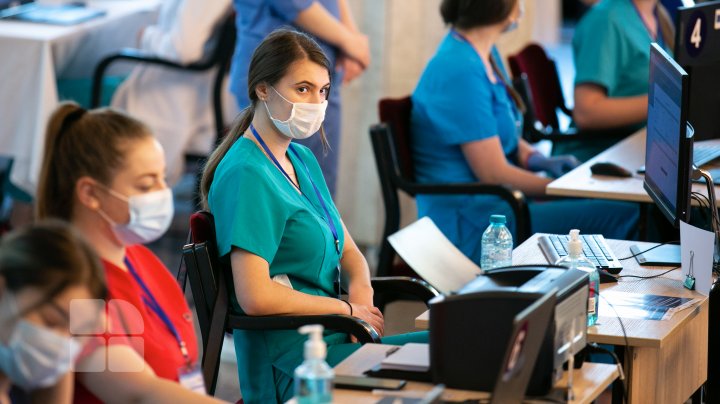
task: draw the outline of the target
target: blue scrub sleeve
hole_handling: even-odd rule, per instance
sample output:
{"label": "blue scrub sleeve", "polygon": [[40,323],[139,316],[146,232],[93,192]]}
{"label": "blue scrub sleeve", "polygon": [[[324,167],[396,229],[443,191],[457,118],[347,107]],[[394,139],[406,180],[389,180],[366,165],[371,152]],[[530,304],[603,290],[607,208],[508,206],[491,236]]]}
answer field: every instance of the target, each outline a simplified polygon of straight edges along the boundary
{"label": "blue scrub sleeve", "polygon": [[228,254],[233,246],[240,248],[258,256],[271,264],[280,245],[288,214],[282,200],[283,196],[279,194],[263,176],[273,175],[254,166],[235,166],[215,178],[211,192],[210,205],[215,221],[218,246],[220,257]]}
{"label": "blue scrub sleeve", "polygon": [[591,19],[582,23],[582,30],[576,33],[573,43],[574,57],[576,72],[575,85],[590,83],[600,85],[609,91],[617,85],[619,70],[623,67],[613,62],[619,60],[623,38],[620,28],[614,23],[604,18],[598,18],[594,15],[588,15]]}
{"label": "blue scrub sleeve", "polygon": [[283,19],[290,23],[295,21],[300,13],[311,6],[316,0],[269,0],[270,8]]}

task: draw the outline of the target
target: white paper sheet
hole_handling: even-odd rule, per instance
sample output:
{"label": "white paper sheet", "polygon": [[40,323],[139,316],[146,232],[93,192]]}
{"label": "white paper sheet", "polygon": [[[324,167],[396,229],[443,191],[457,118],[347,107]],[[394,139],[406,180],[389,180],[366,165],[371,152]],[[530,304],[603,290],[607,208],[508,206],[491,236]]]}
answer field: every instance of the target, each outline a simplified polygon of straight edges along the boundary
{"label": "white paper sheet", "polygon": [[478,276],[481,272],[481,268],[473,262],[451,243],[429,217],[423,218],[388,237],[390,243],[400,257],[416,272],[424,279],[439,291],[444,294],[456,291]]}
{"label": "white paper sheet", "polygon": [[715,237],[714,233],[700,229],[684,222],[680,220],[681,253],[682,271],[686,277],[692,268],[692,274],[695,278],[695,290],[707,296],[709,294],[712,284],[712,272],[714,252]]}

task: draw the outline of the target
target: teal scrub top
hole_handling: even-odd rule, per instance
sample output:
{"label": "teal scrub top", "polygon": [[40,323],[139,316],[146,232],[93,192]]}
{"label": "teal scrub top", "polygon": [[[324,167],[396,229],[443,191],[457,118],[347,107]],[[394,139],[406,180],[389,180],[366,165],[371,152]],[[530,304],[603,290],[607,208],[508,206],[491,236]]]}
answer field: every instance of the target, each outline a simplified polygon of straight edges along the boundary
{"label": "teal scrub top", "polygon": [[[576,28],[572,43],[576,73],[575,84],[591,83],[599,85],[605,88],[609,97],[627,97],[647,94],[648,90],[650,44],[654,41],[630,0],[602,0],[588,11],[582,18]],[[657,42],[665,47],[661,35]]]}
{"label": "teal scrub top", "polygon": [[[328,190],[316,159],[306,147],[294,143],[289,146],[297,151],[300,159],[289,150],[287,154],[294,167],[302,192],[302,196],[297,190],[252,140],[242,137],[233,145],[217,167],[208,198],[211,211],[214,215],[219,254],[227,260],[232,247],[243,249],[266,260],[270,266],[270,277],[286,274],[295,290],[313,295],[335,297],[334,284],[338,276],[337,268],[340,258],[336,250],[333,236],[311,182],[317,186],[339,233],[341,252],[344,242],[341,219]],[[241,389],[245,403],[276,402],[285,393],[276,391],[276,380],[281,377],[292,377],[294,370],[302,361],[304,337],[296,331],[248,331],[234,330],[234,336]],[[325,339],[329,345],[349,342],[347,334],[326,332]],[[242,312],[232,292],[234,309]],[[306,172],[303,163],[309,168]]]}
{"label": "teal scrub top", "polygon": [[[499,77],[494,84],[488,78],[484,64],[473,47],[451,30],[441,43],[437,51],[425,69],[412,96],[411,127],[413,156],[417,181],[423,183],[479,182],[462,153],[461,145],[498,136],[509,162],[516,161],[522,118]],[[418,195],[416,199],[419,217],[429,216],[450,240],[466,255],[479,264],[480,258],[480,241],[482,233],[488,225],[490,214],[506,214],[511,230],[514,222],[510,208],[497,197],[484,195]],[[494,47],[492,51],[503,75],[507,78],[501,58]]]}

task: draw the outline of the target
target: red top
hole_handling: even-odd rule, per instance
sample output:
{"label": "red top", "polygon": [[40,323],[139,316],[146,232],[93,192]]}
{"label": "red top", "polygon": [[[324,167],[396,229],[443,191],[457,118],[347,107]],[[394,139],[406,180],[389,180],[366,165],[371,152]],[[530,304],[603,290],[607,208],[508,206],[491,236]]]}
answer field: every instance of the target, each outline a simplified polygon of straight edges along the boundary
{"label": "red top", "polygon": [[[158,377],[177,381],[180,370],[186,363],[175,337],[159,316],[143,302],[144,291],[129,272],[103,259],[109,292],[108,297],[108,328],[100,341],[109,345],[122,344],[131,346],[142,356]],[[140,245],[127,247],[126,256],[137,273],[147,286],[160,306],[170,319],[186,344],[192,364],[198,364],[198,345],[193,324],[193,317],[182,292],[174,278],[160,260],[148,249]],[[74,401],[78,403],[100,403],[101,401],[86,389],[80,382],[76,381]],[[93,343],[88,343],[80,357],[89,355],[93,348]],[[107,364],[107,368],[112,370],[112,364]]]}

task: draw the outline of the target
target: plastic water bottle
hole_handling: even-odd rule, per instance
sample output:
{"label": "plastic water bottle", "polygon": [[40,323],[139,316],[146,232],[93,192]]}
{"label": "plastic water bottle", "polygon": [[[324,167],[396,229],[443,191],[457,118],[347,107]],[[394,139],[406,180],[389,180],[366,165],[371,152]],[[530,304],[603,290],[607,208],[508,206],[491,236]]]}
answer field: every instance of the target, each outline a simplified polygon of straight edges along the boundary
{"label": "plastic water bottle", "polygon": [[309,404],[332,403],[332,397],[334,373],[325,360],[327,351],[326,344],[322,337],[324,327],[321,325],[305,325],[298,330],[302,334],[309,334],[309,337],[304,346],[304,361],[295,371],[294,381],[295,397],[299,404]]}
{"label": "plastic water bottle", "polygon": [[485,270],[512,265],[512,257],[513,243],[512,234],[506,226],[506,217],[503,215],[492,215],[490,218],[490,224],[483,234],[482,238],[481,255],[481,268]]}
{"label": "plastic water bottle", "polygon": [[600,286],[600,276],[595,264],[586,258],[583,253],[583,246],[579,236],[580,231],[576,229],[570,230],[570,239],[568,243],[568,255],[560,259],[556,264],[562,266],[587,272],[590,274],[588,300],[588,310],[587,325],[591,326],[596,324],[598,318],[598,314]]}

